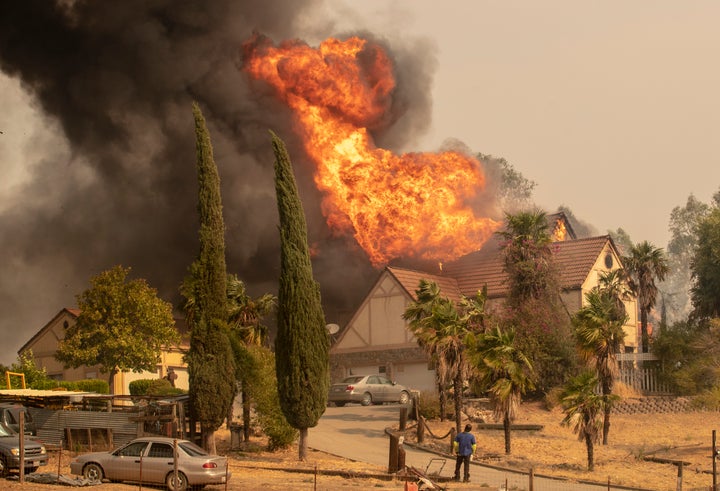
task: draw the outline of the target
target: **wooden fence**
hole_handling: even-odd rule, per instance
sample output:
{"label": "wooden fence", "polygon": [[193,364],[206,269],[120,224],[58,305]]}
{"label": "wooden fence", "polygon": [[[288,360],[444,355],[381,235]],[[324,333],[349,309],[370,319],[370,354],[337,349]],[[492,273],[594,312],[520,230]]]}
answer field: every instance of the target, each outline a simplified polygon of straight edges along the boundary
{"label": "wooden fence", "polygon": [[668,386],[660,382],[658,376],[660,371],[659,360],[653,353],[622,353],[617,355],[619,367],[617,380],[639,392],[647,395],[668,394],[670,393]]}

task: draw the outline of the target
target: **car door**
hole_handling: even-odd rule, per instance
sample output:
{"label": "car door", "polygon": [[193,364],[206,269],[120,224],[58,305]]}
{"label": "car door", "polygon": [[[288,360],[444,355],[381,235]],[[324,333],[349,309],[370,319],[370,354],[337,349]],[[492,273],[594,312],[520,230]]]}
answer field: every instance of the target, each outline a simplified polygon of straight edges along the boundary
{"label": "car door", "polygon": [[127,480],[138,481],[140,477],[141,461],[142,455],[148,444],[146,441],[137,441],[129,444],[113,452],[111,457],[103,464],[103,471],[107,479],[120,481]]}
{"label": "car door", "polygon": [[386,377],[380,376],[378,378],[380,383],[382,387],[383,395],[383,402],[393,402],[399,400],[399,394],[391,380]]}
{"label": "car door", "polygon": [[143,474],[145,482],[164,483],[166,474],[174,469],[173,460],[174,450],[171,444],[163,442],[152,442],[144,460]]}
{"label": "car door", "polygon": [[379,383],[378,376],[369,376],[366,380],[365,385],[364,392],[368,392],[371,394],[373,403],[382,402],[382,388]]}

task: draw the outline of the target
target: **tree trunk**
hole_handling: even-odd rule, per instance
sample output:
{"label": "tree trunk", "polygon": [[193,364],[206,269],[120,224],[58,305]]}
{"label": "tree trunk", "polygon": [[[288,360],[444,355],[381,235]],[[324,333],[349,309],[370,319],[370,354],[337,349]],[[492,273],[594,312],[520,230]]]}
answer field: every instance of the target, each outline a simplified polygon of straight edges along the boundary
{"label": "tree trunk", "polygon": [[649,349],[648,319],[648,313],[646,309],[642,308],[640,310],[641,331],[641,335],[642,353],[648,353]]}
{"label": "tree trunk", "polygon": [[439,397],[440,422],[445,422],[446,408],[445,410],[446,404],[446,394],[443,385],[439,379],[437,379],[437,385]]}
{"label": "tree trunk", "polygon": [[215,455],[217,454],[216,448],[215,435],[215,430],[208,430],[205,426],[201,424],[201,431],[202,447],[209,453]]}
{"label": "tree trunk", "polygon": [[585,439],[587,452],[588,471],[594,471],[594,450],[592,438],[589,434],[585,434]]}
{"label": "tree trunk", "polygon": [[505,453],[510,456],[511,453],[511,423],[509,415],[509,412],[506,411],[503,418],[503,426],[505,441]]}
{"label": "tree trunk", "polygon": [[611,404],[607,402],[607,397],[611,396],[612,390],[612,379],[608,380],[610,381],[605,381],[602,385],[602,391],[604,396],[606,396],[606,401],[603,408],[604,410],[603,431],[602,438],[602,444],[607,446],[608,442],[608,438],[610,427],[610,417],[612,406]]}
{"label": "tree trunk", "polygon": [[251,409],[250,398],[244,389],[242,392],[242,401],[243,423],[243,431],[244,441],[249,441],[250,435]]}
{"label": "tree trunk", "polygon": [[298,447],[299,455],[299,460],[303,462],[307,460],[307,456],[308,444],[307,440],[308,438],[308,428],[299,428],[299,443]]}
{"label": "tree trunk", "polygon": [[462,374],[458,373],[455,377],[453,382],[454,392],[455,419],[456,425],[456,429],[458,435],[461,431],[463,398],[462,400]]}
{"label": "tree trunk", "polygon": [[113,368],[110,372],[108,381],[109,387],[109,391],[110,395],[116,395],[114,391],[115,389],[115,376],[118,372],[117,368]]}

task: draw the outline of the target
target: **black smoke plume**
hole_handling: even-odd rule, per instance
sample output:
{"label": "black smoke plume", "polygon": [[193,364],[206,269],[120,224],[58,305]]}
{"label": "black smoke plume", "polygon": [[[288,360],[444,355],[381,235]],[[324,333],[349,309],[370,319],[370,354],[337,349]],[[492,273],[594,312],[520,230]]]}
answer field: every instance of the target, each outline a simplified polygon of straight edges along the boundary
{"label": "black smoke plume", "polygon": [[[164,298],[178,305],[178,287],[197,251],[197,189],[191,101],[198,101],[209,124],[222,183],[229,271],[240,275],[253,295],[276,291],[279,259],[278,221],[274,195],[272,155],[268,129],[272,129],[286,141],[293,160],[308,220],[311,247],[317,251],[313,269],[320,284],[328,322],[343,323],[356,307],[377,274],[351,238],[332,237],[319,212],[319,195],[312,182],[312,171],[292,130],[288,111],[267,92],[251,83],[241,70],[240,47],[256,30],[277,42],[291,38],[308,39],[312,45],[328,36],[349,35],[335,31],[322,2],[313,0],[132,1],[24,0],[0,4],[0,71],[20,80],[46,117],[57,122],[68,142],[70,155],[47,148],[43,160],[22,162],[32,175],[22,189],[2,199],[10,204],[0,213],[0,255],[4,265],[0,279],[0,331],[3,336],[2,362],[13,362],[17,350],[62,308],[75,306],[75,296],[88,286],[89,277],[116,264],[131,267],[133,276],[146,278]],[[423,43],[403,45],[393,42],[398,79],[392,126],[376,136],[379,144],[391,149],[418,135],[429,123],[432,50]],[[18,128],[2,128],[5,134]]]}

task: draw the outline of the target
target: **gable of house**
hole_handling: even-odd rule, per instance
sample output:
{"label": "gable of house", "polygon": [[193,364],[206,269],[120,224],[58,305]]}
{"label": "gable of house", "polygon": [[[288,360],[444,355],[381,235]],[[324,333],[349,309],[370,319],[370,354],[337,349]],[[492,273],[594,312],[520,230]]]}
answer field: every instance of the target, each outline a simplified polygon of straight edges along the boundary
{"label": "gable of house", "polygon": [[[65,338],[65,330],[76,322],[80,313],[79,309],[64,308],[23,345],[17,352],[21,355],[31,350],[37,367],[45,370],[49,378],[60,381],[75,381],[87,379],[108,379],[109,375],[101,373],[100,366],[82,366],[75,368],[65,368],[63,363],[55,359],[59,344]],[[188,347],[187,334],[183,324],[176,319],[176,326],[181,334],[182,340],[180,346],[167,347],[161,351],[157,370],[153,372],[144,371],[140,372],[121,372],[115,375],[114,383],[115,395],[129,395],[129,383],[135,380],[153,378],[164,377],[169,369],[173,368],[178,377],[175,382],[176,387],[187,389],[189,385],[189,377],[187,371],[187,366],[183,359]]]}
{"label": "gable of house", "polygon": [[[420,272],[386,267],[365,299],[330,350],[332,380],[337,381],[349,375],[360,374],[384,374],[393,380],[417,390],[434,390],[434,370],[429,365],[424,351],[420,348],[402,316],[408,305],[412,300],[420,278],[429,276]],[[450,284],[446,279],[442,279],[445,283]]]}

